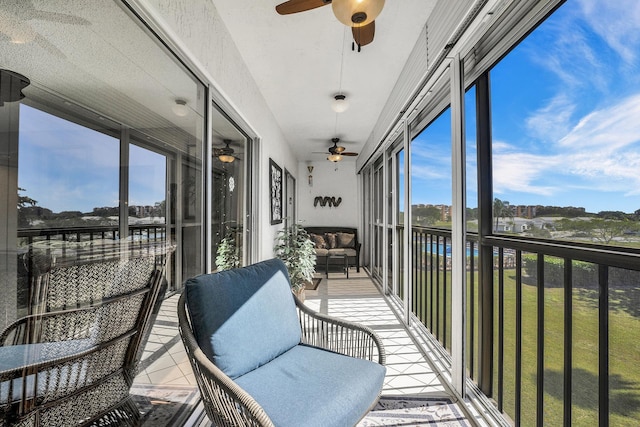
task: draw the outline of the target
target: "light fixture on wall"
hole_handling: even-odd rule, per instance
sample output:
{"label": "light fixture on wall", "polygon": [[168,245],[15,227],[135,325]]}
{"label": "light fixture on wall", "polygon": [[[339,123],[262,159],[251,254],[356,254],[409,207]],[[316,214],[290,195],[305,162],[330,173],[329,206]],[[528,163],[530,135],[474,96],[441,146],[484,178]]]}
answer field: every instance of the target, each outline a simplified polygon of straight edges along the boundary
{"label": "light fixture on wall", "polygon": [[331,104],[332,108],[335,112],[339,113],[343,112],[347,110],[349,106],[349,102],[346,100],[346,96],[342,94],[338,94],[334,96],[334,99]]}
{"label": "light fixture on wall", "polygon": [[315,166],[309,165],[307,167],[309,173],[308,178],[308,183],[310,187],[313,186],[313,178],[312,174],[314,167]]}
{"label": "light fixture on wall", "polygon": [[182,99],[177,99],[176,98],[175,103],[172,107],[172,112],[173,110],[174,114],[180,117],[183,117],[187,115],[189,111],[189,109],[186,104],[186,101]]}
{"label": "light fixture on wall", "polygon": [[339,21],[345,25],[351,27],[360,27],[368,25],[375,20],[382,10],[386,0],[332,0],[332,7],[334,14]]}

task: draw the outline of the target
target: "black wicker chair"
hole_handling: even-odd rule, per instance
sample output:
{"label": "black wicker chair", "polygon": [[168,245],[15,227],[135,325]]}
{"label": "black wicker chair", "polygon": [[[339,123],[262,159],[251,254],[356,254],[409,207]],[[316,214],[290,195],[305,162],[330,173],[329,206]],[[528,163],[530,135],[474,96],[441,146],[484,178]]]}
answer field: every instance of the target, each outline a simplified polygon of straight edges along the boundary
{"label": "black wicker chair", "polygon": [[57,259],[48,253],[32,264],[41,271],[32,276],[30,314],[9,325],[0,335],[0,425],[53,426],[89,425],[95,422],[101,425],[138,425],[139,413],[128,393],[136,373],[142,346],[148,336],[155,304],[159,297],[167,255],[172,249],[165,245],[147,246],[129,244],[92,245],[90,249],[74,251],[73,255]]}

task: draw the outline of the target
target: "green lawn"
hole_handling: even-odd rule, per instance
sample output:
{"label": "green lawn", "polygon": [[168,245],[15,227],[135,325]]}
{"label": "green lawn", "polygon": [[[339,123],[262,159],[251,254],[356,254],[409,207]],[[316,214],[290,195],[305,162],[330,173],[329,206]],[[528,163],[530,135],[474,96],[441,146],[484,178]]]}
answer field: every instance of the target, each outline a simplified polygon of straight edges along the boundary
{"label": "green lawn", "polygon": [[[622,291],[611,291],[610,298],[611,309],[609,318],[610,426],[640,426],[640,316],[629,314],[629,310],[619,309],[617,294]],[[573,301],[572,426],[593,426],[598,418],[598,315],[596,295],[574,290]],[[564,352],[564,291],[561,287],[545,288],[544,379],[544,425],[562,425],[563,416]],[[537,291],[535,286],[522,284],[522,407],[521,418],[523,426],[535,425],[536,415],[537,359]],[[516,326],[515,303],[516,294],[515,279],[515,270],[506,270],[504,280],[505,303],[504,318],[504,411],[513,418],[515,411],[515,348]],[[640,288],[625,290],[625,300],[640,300]],[[474,326],[475,350],[474,368],[477,373],[477,319]],[[450,275],[446,284],[441,281],[450,297]],[[474,303],[476,316],[478,295],[477,290],[474,294]],[[497,386],[497,370],[493,380]],[[493,365],[498,366],[496,353]],[[498,296],[496,279],[496,303]],[[471,296],[468,291],[467,296],[469,302]],[[474,278],[477,287],[477,273]],[[495,324],[497,329],[497,315]]]}
{"label": "green lawn", "polygon": [[[632,316],[621,310],[610,310],[609,358],[610,380],[610,426],[640,426],[640,318]],[[598,418],[598,319],[597,300],[574,290],[573,307],[572,426],[591,426]],[[544,296],[545,304],[544,393],[544,425],[561,425],[563,417],[564,293],[563,288],[546,288]],[[537,316],[537,291],[535,286],[522,285],[522,425],[535,425],[536,412]],[[515,270],[505,272],[505,347],[504,381],[505,411],[510,415],[514,415],[515,367]]]}

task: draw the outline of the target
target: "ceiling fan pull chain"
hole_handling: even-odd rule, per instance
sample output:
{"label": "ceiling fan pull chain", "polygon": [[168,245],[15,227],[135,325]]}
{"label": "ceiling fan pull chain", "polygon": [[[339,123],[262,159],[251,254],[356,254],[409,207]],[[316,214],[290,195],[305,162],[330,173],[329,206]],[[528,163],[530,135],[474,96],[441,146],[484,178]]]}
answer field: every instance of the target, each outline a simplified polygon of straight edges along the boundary
{"label": "ceiling fan pull chain", "polygon": [[355,43],[356,42],[352,41],[352,51],[355,51]]}

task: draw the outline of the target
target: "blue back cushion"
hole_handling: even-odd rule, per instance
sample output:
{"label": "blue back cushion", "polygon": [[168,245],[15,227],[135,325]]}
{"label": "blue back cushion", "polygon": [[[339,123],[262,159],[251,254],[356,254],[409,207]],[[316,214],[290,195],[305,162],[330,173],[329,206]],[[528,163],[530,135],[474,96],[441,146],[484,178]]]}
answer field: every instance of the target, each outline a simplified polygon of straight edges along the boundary
{"label": "blue back cushion", "polygon": [[298,344],[301,339],[300,326],[286,268],[281,260],[273,259],[242,268],[203,275],[187,280],[185,286],[187,306],[192,322],[193,331],[200,347],[210,360],[231,378],[235,378],[267,363]]}

